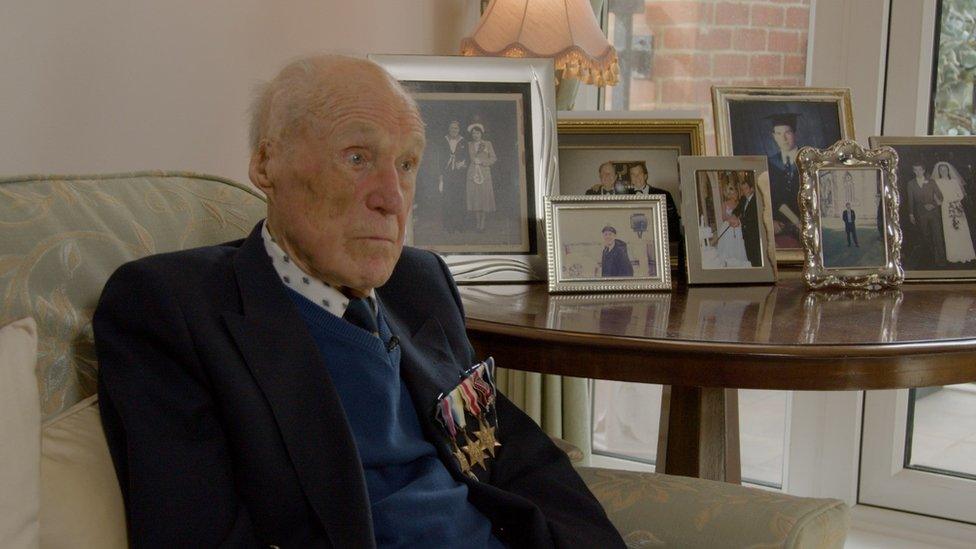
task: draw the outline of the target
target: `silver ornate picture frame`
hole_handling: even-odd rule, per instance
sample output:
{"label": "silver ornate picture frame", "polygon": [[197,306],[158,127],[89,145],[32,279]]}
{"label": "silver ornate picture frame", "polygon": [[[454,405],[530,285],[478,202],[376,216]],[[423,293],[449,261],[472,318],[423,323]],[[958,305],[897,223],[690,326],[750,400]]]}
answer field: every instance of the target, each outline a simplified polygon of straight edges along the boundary
{"label": "silver ornate picture frame", "polygon": [[575,292],[599,292],[661,290],[671,290],[671,269],[669,253],[665,194],[645,195],[557,196],[545,198],[545,214],[547,241],[548,289],[552,293]]}
{"label": "silver ornate picture frame", "polygon": [[802,221],[801,237],[804,250],[803,278],[809,288],[874,289],[897,286],[905,279],[900,257],[902,236],[899,224],[899,193],[896,185],[897,153],[890,147],[866,150],[853,140],[843,140],[824,150],[807,147],[801,148],[796,159],[800,173],[800,190],[799,203]]}
{"label": "silver ornate picture frame", "polygon": [[681,214],[684,221],[684,239],[688,284],[769,283],[775,282],[777,274],[775,241],[773,235],[767,164],[764,156],[706,157],[680,156],[679,161],[681,176]]}
{"label": "silver ornate picture frame", "polygon": [[412,93],[427,124],[427,147],[418,177],[414,205],[408,224],[406,244],[434,251],[443,256],[457,283],[512,282],[543,280],[546,274],[544,225],[543,221],[544,197],[558,187],[553,60],[447,56],[391,55],[369,55],[371,59],[383,66]]}

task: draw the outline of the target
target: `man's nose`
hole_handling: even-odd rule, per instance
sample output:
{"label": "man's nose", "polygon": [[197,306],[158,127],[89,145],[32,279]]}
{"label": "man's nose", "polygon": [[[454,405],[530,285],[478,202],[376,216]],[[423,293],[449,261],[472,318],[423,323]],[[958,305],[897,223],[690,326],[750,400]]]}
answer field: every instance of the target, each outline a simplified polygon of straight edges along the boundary
{"label": "man's nose", "polygon": [[382,213],[394,215],[398,214],[404,209],[405,199],[401,185],[402,175],[397,168],[396,161],[392,161],[381,164],[375,175],[375,179],[372,183],[373,187],[367,198],[367,206]]}

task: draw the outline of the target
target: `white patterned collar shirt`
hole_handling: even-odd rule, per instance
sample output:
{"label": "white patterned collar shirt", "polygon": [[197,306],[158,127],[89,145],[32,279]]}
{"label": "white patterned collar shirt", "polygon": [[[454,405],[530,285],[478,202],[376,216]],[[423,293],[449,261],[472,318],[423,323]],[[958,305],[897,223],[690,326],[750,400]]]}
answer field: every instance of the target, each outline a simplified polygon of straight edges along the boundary
{"label": "white patterned collar shirt", "polygon": [[[340,318],[344,316],[350,300],[338,289],[302,271],[278,245],[268,229],[267,222],[263,222],[261,232],[266,251],[271,259],[276,272],[284,285],[328,312]],[[374,290],[370,290],[367,300],[373,313],[377,314],[377,307]]]}

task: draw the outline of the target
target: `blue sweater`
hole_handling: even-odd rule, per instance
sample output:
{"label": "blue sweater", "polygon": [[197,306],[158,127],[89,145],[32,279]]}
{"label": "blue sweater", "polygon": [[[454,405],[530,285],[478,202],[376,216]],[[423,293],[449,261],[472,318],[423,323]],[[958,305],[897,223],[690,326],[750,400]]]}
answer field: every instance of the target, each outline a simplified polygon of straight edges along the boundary
{"label": "blue sweater", "polygon": [[379,338],[339,318],[289,289],[289,295],[297,305],[319,349],[341,401],[358,449],[367,485],[376,542],[380,547],[504,547],[492,534],[490,521],[467,499],[467,486],[453,479],[438,457],[435,448],[425,439],[413,404],[400,376],[400,347],[388,353],[387,345],[392,335],[381,313],[379,317]]}

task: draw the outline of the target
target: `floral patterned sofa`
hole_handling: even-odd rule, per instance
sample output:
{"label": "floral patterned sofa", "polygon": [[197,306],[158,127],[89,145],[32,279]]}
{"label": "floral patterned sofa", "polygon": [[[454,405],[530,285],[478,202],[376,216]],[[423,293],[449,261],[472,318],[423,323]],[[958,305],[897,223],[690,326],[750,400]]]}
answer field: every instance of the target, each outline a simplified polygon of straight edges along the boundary
{"label": "floral patterned sofa", "polygon": [[[149,254],[211,244],[243,237],[264,214],[264,200],[248,187],[219,177],[177,172],[148,172],[97,176],[31,176],[0,179],[0,328],[22,317],[33,317],[37,324],[36,373],[41,406],[40,547],[125,547],[126,541],[121,498],[98,419],[95,386],[97,369],[90,320],[102,287],[109,274],[122,263]],[[838,500],[801,498],[723,483],[664,475],[578,467],[583,476],[631,547],[842,547],[848,525],[848,508]]]}

